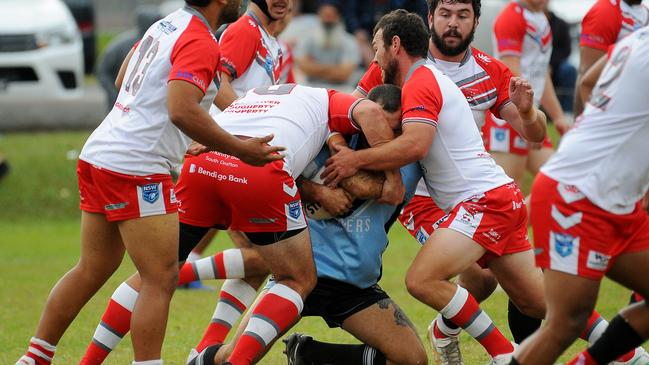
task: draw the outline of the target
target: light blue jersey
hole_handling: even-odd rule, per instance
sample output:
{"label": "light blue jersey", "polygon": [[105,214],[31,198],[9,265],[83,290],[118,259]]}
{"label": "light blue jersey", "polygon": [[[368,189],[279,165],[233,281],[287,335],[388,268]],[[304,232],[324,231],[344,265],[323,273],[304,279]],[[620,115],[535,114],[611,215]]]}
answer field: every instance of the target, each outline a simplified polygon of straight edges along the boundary
{"label": "light blue jersey", "polygon": [[[402,206],[395,206],[378,203],[372,200],[355,202],[350,214],[343,218],[334,218],[326,220],[318,220],[308,219],[313,251],[318,277],[329,278],[348,283],[361,288],[366,288],[377,283],[381,275],[382,267],[382,255],[388,244],[387,232],[398,216]],[[401,174],[406,189],[405,202],[411,199],[415,192],[417,184],[422,175],[419,164],[413,163],[401,168]],[[312,178],[330,155],[325,147],[305,171],[310,172],[311,176],[302,174],[307,178]]]}

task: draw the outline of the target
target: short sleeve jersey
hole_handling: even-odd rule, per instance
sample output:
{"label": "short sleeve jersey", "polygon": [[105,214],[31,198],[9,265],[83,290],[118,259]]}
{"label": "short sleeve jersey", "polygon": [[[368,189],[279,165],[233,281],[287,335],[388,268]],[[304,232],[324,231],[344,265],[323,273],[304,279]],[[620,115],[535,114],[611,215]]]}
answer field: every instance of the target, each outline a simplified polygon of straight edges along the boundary
{"label": "short sleeve jersey", "polygon": [[267,32],[253,13],[249,12],[233,23],[225,30],[220,40],[221,54],[221,71],[229,75],[234,80],[230,83],[239,97],[252,88],[273,85],[279,83],[282,61],[282,56],[281,46],[277,39]]}
{"label": "short sleeve jersey", "polygon": [[217,91],[214,81],[219,65],[219,47],[206,19],[192,7],[185,7],[174,12],[151,26],[137,45],[128,65],[115,105],[96,130],[89,137],[80,154],[80,159],[95,165],[117,172],[134,175],[168,174],[179,165],[191,140],[170,121],[167,107],[167,83],[172,80],[186,81],[198,87],[204,94],[201,105],[206,111],[212,103]]}
{"label": "short sleeve jersey", "polygon": [[610,46],[616,43],[638,29],[643,27],[649,24],[649,10],[644,4],[633,5],[629,5],[622,0],[598,0],[591,8],[582,20],[582,28],[580,40],[580,46],[594,48],[606,52]]}
{"label": "short sleeve jersey", "polygon": [[251,90],[215,117],[218,124],[231,134],[252,137],[260,137],[273,133],[275,137],[269,144],[285,147],[285,169],[296,179],[310,162],[316,157],[331,132],[337,132],[347,136],[358,133],[358,128],[352,117],[353,109],[361,99],[356,98],[351,95],[321,88],[314,88],[292,84],[284,84],[267,87],[261,87]]}
{"label": "short sleeve jersey", "polygon": [[584,112],[577,122],[575,127],[564,136],[557,152],[540,171],[561,183],[574,185],[592,202],[601,208],[615,214],[627,214],[633,211],[636,204],[649,189],[649,162],[647,144],[649,137],[649,105],[646,98],[649,93],[649,59],[646,55],[649,51],[649,27],[645,27],[633,33],[617,44],[591,96]]}
{"label": "short sleeve jersey", "polygon": [[430,63],[426,64],[418,62],[412,68],[402,90],[402,122],[405,128],[407,123],[424,123],[436,128],[435,137],[425,158],[420,162],[430,195],[441,209],[448,211],[463,200],[503,185],[512,181],[485,150],[481,137],[466,99],[455,83]]}
{"label": "short sleeve jersey", "polygon": [[515,56],[520,57],[520,66],[522,77],[529,81],[533,88],[535,103],[539,104],[545,88],[545,82],[552,51],[552,35],[550,25],[546,16],[543,12],[533,12],[526,8],[515,0],[507,5],[494,22],[494,47],[497,59],[506,56]]}

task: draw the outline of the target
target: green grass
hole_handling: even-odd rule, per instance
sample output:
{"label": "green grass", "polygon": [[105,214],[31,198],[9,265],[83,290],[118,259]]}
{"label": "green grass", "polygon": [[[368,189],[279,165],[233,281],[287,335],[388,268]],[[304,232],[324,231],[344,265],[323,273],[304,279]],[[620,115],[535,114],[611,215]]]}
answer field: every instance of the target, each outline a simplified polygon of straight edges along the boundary
{"label": "green grass", "polygon": [[[3,259],[0,273],[0,364],[11,364],[25,351],[28,340],[33,334],[41,311],[50,289],[63,274],[77,262],[79,254],[79,217],[75,170],[76,159],[68,159],[68,151],[79,151],[88,135],[88,131],[5,135],[0,141],[0,149],[12,164],[13,169],[10,175],[0,183],[0,255]],[[183,364],[189,349],[197,342],[212,313],[216,297],[216,292],[190,291],[178,291],[173,300],[163,354],[167,364]],[[423,340],[428,322],[435,316],[435,312],[408,295],[403,284],[404,275],[419,246],[398,224],[390,233],[391,243],[384,257],[384,275],[380,284],[404,310],[417,327]],[[80,359],[113,290],[134,271],[132,265],[126,258],[121,268],[81,312],[59,344],[55,364],[74,364]],[[353,343],[355,339],[341,330],[330,330],[320,318],[305,318],[293,330],[308,333],[322,341]],[[626,303],[629,291],[605,280],[597,308],[609,320]],[[510,339],[506,319],[507,300],[503,292],[497,292],[482,306]],[[485,364],[489,359],[483,349],[463,332],[461,340],[466,365]],[[133,358],[128,336],[107,360],[106,364],[128,364]],[[280,345],[272,349],[261,364],[285,364]],[[230,247],[229,240],[218,235],[215,243],[210,248],[211,252]],[[563,358],[573,354],[585,345],[577,343]]]}

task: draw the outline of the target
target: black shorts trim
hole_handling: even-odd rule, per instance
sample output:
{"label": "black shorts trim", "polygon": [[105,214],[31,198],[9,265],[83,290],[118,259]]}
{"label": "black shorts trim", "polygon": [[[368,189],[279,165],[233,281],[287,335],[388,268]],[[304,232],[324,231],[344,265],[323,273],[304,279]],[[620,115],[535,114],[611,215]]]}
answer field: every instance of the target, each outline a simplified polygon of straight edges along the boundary
{"label": "black shorts trim", "polygon": [[270,245],[292,237],[300,233],[306,229],[306,227],[288,231],[274,232],[242,232],[247,237],[249,241],[256,245]]}
{"label": "black shorts trim", "polygon": [[390,298],[386,292],[377,284],[364,289],[359,288],[351,284],[332,279],[319,277],[316,285],[314,289],[304,301],[304,308],[301,314],[303,317],[310,316],[321,316],[330,328],[341,327],[343,322],[351,316],[377,303],[382,300]]}

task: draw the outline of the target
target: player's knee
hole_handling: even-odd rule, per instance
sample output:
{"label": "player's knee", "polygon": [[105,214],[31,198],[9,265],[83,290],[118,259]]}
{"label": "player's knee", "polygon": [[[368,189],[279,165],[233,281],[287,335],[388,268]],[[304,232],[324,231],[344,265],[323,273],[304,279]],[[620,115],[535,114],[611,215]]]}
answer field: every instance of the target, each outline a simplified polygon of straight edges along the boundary
{"label": "player's knee", "polygon": [[313,290],[317,282],[317,278],[315,270],[303,270],[302,272],[296,273],[292,275],[275,275],[275,280],[277,283],[281,283],[290,287],[305,297]]}
{"label": "player's knee", "polygon": [[533,318],[544,319],[546,312],[546,306],[544,300],[536,300],[533,298],[524,298],[515,301],[515,304],[520,311],[522,313]]}
{"label": "player's knee", "polygon": [[581,333],[587,325],[588,318],[588,314],[585,315],[579,314],[567,316],[561,318],[555,317],[548,318],[547,325],[552,332],[554,337],[557,342],[566,347],[570,345]]}
{"label": "player's knee", "polygon": [[430,288],[431,283],[427,280],[423,280],[416,272],[409,271],[406,276],[405,283],[407,290],[412,296],[419,300],[425,297],[428,292],[430,291],[431,287]]}

